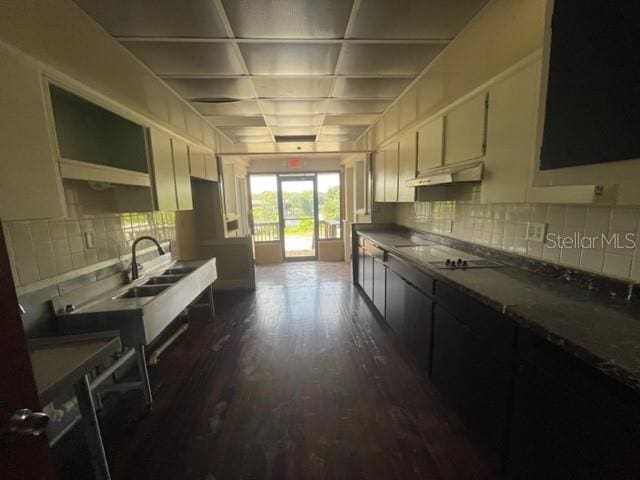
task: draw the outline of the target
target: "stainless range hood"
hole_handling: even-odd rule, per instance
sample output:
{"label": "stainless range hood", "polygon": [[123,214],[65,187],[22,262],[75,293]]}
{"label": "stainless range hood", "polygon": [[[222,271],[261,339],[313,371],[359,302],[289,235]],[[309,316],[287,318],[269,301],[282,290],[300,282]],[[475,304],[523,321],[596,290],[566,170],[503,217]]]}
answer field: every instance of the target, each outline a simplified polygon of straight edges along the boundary
{"label": "stainless range hood", "polygon": [[451,184],[466,182],[476,182],[481,181],[483,170],[483,161],[468,164],[445,167],[440,167],[420,172],[416,178],[406,181],[406,185],[410,187],[416,187]]}

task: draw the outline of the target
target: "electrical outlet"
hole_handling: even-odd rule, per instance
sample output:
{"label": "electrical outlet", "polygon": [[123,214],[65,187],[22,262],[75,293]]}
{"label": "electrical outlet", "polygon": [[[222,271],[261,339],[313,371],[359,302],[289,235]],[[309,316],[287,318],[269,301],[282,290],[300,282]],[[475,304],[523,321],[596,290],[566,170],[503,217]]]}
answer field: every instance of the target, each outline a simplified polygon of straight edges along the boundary
{"label": "electrical outlet", "polygon": [[547,225],[546,223],[529,222],[527,225],[527,240],[535,242],[539,242],[544,243]]}
{"label": "electrical outlet", "polygon": [[95,233],[92,231],[84,231],[83,234],[85,246],[85,248],[90,249],[96,248],[95,247]]}

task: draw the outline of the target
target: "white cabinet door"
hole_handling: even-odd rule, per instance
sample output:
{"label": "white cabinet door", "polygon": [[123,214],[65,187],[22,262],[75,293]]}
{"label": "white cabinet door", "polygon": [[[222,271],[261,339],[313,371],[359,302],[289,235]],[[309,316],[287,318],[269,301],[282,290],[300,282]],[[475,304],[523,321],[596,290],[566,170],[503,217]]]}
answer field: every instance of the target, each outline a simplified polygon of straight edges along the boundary
{"label": "white cabinet door", "polygon": [[154,191],[155,209],[162,211],[175,211],[177,208],[177,198],[175,184],[175,179],[171,141],[170,136],[166,133],[157,129],[151,128],[149,133],[152,161],[153,193]]}
{"label": "white cabinet door", "polygon": [[421,127],[418,131],[418,139],[417,168],[418,172],[422,172],[431,168],[436,168],[442,166],[443,162],[444,147],[444,133],[445,123],[444,116],[439,116]]}
{"label": "white cabinet door", "polygon": [[215,154],[211,153],[204,153],[205,175],[205,179],[213,181],[218,181],[219,179],[218,167],[217,160]]}
{"label": "white cabinet door", "polygon": [[65,215],[65,204],[52,135],[53,125],[49,126],[42,77],[35,66],[13,52],[9,52],[0,43],[0,144],[2,148],[2,157],[0,161],[0,217],[5,221],[11,220],[61,217]]}
{"label": "white cabinet door", "polygon": [[189,157],[190,175],[195,178],[206,179],[205,157],[205,153],[199,150],[195,147],[189,146],[188,149]]}
{"label": "white cabinet door", "polygon": [[398,143],[394,143],[385,150],[385,179],[384,177],[385,193],[384,198],[386,202],[398,202]]}
{"label": "white cabinet door", "polygon": [[400,139],[399,144],[398,177],[398,202],[413,202],[415,199],[415,188],[406,186],[406,181],[415,178],[416,174],[417,140],[417,132],[413,131],[403,135]]}
{"label": "white cabinet door", "polygon": [[485,176],[482,187],[482,200],[488,202],[525,202],[525,187],[529,181],[529,174],[533,163],[537,125],[537,113],[541,60],[537,60],[507,77],[502,79],[490,87],[490,107],[491,117],[487,131],[487,148],[485,160]]}
{"label": "white cabinet door", "polygon": [[367,175],[366,160],[354,162],[353,176],[354,198],[355,204],[353,210],[360,211],[367,210],[366,201]]}
{"label": "white cabinet door", "polygon": [[385,151],[377,151],[374,156],[374,202],[385,202],[385,168],[386,170],[385,161]]}
{"label": "white cabinet door", "polygon": [[189,160],[187,144],[179,139],[172,139],[172,143],[176,193],[178,210],[193,210],[193,202],[191,188],[191,182],[189,168]]}
{"label": "white cabinet door", "polygon": [[238,208],[236,191],[235,168],[234,164],[231,162],[227,162],[223,164],[223,189],[225,209],[227,220],[237,218],[238,212]]}
{"label": "white cabinet door", "polygon": [[481,157],[485,154],[486,140],[487,98],[487,93],[483,92],[458,105],[446,113],[445,148],[445,164],[452,164]]}

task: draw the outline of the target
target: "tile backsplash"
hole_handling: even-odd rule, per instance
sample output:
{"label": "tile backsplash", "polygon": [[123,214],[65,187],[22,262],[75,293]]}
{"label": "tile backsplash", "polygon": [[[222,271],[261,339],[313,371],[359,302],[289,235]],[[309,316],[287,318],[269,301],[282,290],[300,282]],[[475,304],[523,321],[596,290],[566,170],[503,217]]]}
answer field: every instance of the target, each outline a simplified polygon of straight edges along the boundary
{"label": "tile backsplash", "polygon": [[70,218],[59,220],[14,221],[3,224],[14,280],[17,286],[23,286],[105,261],[119,258],[129,253],[133,240],[142,235],[151,235],[162,241],[175,241],[176,236],[175,219],[175,212],[117,213],[84,214],[82,207],[72,189],[67,188],[65,191]]}
{"label": "tile backsplash", "polygon": [[[473,198],[465,201],[422,201],[413,203],[395,204],[395,222],[414,229],[437,233],[525,256],[618,278],[640,282],[640,208],[587,206],[552,204],[484,204]],[[547,224],[547,234],[545,242],[526,240],[529,222]]]}

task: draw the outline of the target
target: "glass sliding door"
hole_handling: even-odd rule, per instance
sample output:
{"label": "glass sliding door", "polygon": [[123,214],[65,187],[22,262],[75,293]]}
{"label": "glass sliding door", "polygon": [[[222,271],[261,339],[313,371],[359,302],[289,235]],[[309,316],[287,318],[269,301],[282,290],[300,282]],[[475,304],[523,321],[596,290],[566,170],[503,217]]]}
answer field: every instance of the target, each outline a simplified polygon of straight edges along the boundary
{"label": "glass sliding door", "polygon": [[279,200],[281,217],[280,228],[283,244],[283,252],[285,260],[315,259],[317,255],[317,217],[318,213],[317,204],[316,175],[297,175],[293,176],[279,175],[280,190]]}
{"label": "glass sliding door", "polygon": [[317,173],[317,180],[318,214],[319,240],[341,238],[341,188],[340,173],[335,172],[329,173]]}

